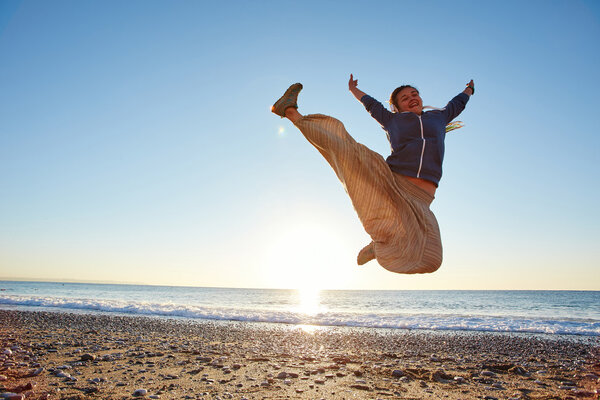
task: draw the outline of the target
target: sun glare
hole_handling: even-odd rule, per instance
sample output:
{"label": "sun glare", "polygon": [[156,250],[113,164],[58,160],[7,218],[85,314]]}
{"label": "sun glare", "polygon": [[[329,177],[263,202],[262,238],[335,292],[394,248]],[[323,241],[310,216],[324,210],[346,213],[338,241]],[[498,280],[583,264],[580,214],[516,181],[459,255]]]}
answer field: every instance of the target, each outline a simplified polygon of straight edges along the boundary
{"label": "sun glare", "polygon": [[[298,306],[296,309],[299,313],[304,314],[309,321],[311,316],[312,317],[327,310],[321,304],[321,290],[308,287],[306,288],[297,289],[298,302]],[[313,334],[320,328],[309,323],[297,325],[304,333]]]}
{"label": "sun glare", "polygon": [[299,223],[285,228],[272,240],[266,250],[264,272],[273,286],[280,288],[298,289],[301,295],[303,307],[308,310],[318,297],[319,291],[323,289],[334,289],[343,288],[348,276],[347,271],[352,264],[351,256],[352,252],[343,241],[343,234],[315,221]]}
{"label": "sun glare", "polygon": [[298,288],[299,305],[298,310],[302,313],[311,316],[315,315],[321,311],[320,302],[320,296],[321,290],[314,288]]}

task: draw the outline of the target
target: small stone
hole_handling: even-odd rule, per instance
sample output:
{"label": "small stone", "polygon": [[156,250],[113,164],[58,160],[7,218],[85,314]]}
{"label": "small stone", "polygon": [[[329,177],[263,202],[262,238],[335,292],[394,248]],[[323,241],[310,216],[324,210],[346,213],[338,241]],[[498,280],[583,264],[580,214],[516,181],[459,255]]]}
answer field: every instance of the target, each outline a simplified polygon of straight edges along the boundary
{"label": "small stone", "polygon": [[591,391],[580,389],[576,389],[578,390],[573,390],[573,394],[578,397],[592,397],[599,392],[598,391],[598,390]]}
{"label": "small stone", "polygon": [[439,370],[435,372],[431,376],[434,381],[441,383],[449,383],[453,381],[454,377],[447,374],[443,371]]}
{"label": "small stone", "polygon": [[456,376],[453,378],[456,383],[461,384],[462,384],[466,382],[465,378],[461,376]]}
{"label": "small stone", "polygon": [[91,394],[99,392],[99,388],[95,387],[88,387],[83,389],[84,393],[89,394]]}
{"label": "small stone", "polygon": [[497,374],[491,371],[487,370],[483,370],[480,374],[482,376],[492,377],[496,377],[497,375]]}
{"label": "small stone", "polygon": [[510,372],[519,375],[527,375],[529,374],[527,370],[524,368],[520,366],[516,365],[508,370]]}
{"label": "small stone", "polygon": [[34,370],[29,371],[26,376],[29,377],[34,377],[40,375],[44,370],[43,366]]}
{"label": "small stone", "polygon": [[145,389],[138,389],[134,391],[133,394],[134,397],[143,397],[147,395],[147,390]]}
{"label": "small stone", "polygon": [[96,358],[96,356],[92,354],[88,353],[81,355],[80,358],[81,361],[94,361]]}
{"label": "small stone", "polygon": [[315,379],[314,383],[315,381],[315,383],[320,385],[325,384],[325,380],[323,379]]}
{"label": "small stone", "polygon": [[397,370],[399,369],[392,371],[392,376],[398,378],[400,378],[406,375],[402,370]]}
{"label": "small stone", "polygon": [[350,385],[350,387],[355,389],[362,390],[366,390],[366,391],[370,390],[370,387],[366,385],[358,384],[352,384],[354,385]]}
{"label": "small stone", "polygon": [[147,397],[151,398],[149,399],[160,399],[160,395],[151,395]]}
{"label": "small stone", "polygon": [[29,391],[33,390],[36,385],[35,383],[29,382],[28,383],[24,385],[20,385],[19,388],[20,390],[17,391],[21,392],[25,391]]}
{"label": "small stone", "polygon": [[0,375],[0,381],[6,381],[8,379],[7,376],[3,375]]}
{"label": "small stone", "polygon": [[215,359],[209,364],[212,366],[216,368],[223,368],[223,361],[220,359]]}
{"label": "small stone", "polygon": [[277,376],[278,379],[283,379],[287,378],[288,374],[285,372],[280,372]]}

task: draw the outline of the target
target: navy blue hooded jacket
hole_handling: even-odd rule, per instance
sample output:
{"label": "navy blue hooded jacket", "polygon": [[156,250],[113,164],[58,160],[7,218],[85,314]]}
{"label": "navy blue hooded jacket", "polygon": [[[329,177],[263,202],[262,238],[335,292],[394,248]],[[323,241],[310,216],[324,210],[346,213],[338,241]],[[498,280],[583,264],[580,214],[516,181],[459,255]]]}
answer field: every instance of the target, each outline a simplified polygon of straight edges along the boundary
{"label": "navy blue hooded jacket", "polygon": [[469,99],[468,94],[460,93],[451,100],[444,109],[427,111],[419,115],[412,112],[393,113],[386,109],[379,101],[368,95],[364,95],[360,100],[373,118],[377,120],[386,132],[393,152],[386,160],[392,171],[407,176],[425,179],[432,182],[438,187],[442,174],[442,164],[444,156],[444,142],[446,134],[445,127],[463,111]]}

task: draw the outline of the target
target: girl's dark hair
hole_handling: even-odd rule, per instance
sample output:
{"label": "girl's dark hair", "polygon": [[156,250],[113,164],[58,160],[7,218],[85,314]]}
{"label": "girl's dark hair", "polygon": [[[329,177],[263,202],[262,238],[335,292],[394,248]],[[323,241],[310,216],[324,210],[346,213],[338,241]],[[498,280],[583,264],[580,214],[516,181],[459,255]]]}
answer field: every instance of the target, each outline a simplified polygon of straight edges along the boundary
{"label": "girl's dark hair", "polygon": [[399,106],[398,106],[396,98],[398,93],[404,89],[407,88],[411,88],[415,90],[419,93],[418,89],[411,85],[403,85],[399,87],[398,87],[394,90],[390,96],[389,103],[393,105],[396,110],[396,112],[400,112]]}

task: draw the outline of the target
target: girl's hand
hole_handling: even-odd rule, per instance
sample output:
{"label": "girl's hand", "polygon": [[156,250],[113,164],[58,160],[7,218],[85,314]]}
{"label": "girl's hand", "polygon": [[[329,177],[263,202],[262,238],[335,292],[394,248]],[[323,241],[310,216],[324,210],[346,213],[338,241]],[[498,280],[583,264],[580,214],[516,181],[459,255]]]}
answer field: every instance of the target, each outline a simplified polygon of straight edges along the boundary
{"label": "girl's hand", "polygon": [[352,74],[351,73],[350,78],[348,83],[349,87],[349,90],[352,91],[354,90],[352,89],[357,89],[358,82],[357,78],[355,81],[354,79]]}
{"label": "girl's hand", "polygon": [[467,85],[467,87],[464,92],[469,95],[473,95],[474,93],[474,82],[475,81],[471,80],[470,81]]}
{"label": "girl's hand", "polygon": [[356,81],[351,73],[350,78],[348,83],[349,89],[350,91],[355,98],[360,101],[362,99],[361,98],[366,94],[359,89],[358,90],[357,84],[358,86],[358,82],[357,78]]}

